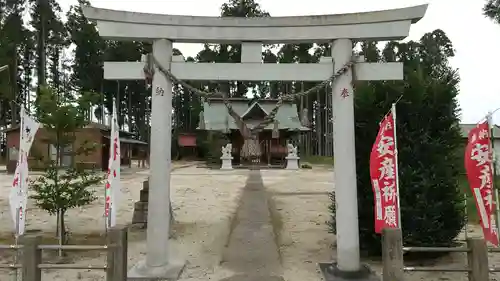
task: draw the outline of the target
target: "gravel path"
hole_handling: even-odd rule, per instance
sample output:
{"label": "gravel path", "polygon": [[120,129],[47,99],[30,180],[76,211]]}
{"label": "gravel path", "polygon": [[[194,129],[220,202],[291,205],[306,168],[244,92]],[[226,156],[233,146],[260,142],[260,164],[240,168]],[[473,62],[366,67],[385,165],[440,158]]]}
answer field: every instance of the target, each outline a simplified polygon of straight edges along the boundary
{"label": "gravel path", "polygon": [[221,265],[235,272],[235,275],[225,280],[237,281],[244,280],[259,280],[263,281],[272,280],[283,280],[281,276],[282,272],[280,255],[277,240],[276,232],[273,226],[272,212],[269,200],[271,200],[263,184],[261,175],[259,171],[251,171],[244,188],[236,214],[232,221],[228,243],[223,255],[223,260]]}

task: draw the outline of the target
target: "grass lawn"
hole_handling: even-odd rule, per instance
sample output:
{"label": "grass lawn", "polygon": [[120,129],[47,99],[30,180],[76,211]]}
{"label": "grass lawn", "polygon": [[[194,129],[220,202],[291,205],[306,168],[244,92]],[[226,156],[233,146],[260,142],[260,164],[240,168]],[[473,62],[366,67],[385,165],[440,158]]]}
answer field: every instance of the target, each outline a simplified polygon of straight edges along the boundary
{"label": "grass lawn", "polygon": [[467,206],[467,219],[468,223],[472,223],[474,224],[479,223],[478,213],[477,212],[474,198],[472,194],[472,192],[469,186],[466,175],[462,175],[460,178],[459,182],[460,190],[461,190],[466,193],[467,198],[466,202]]}
{"label": "grass lawn", "polygon": [[311,164],[322,165],[334,165],[334,160],[333,156],[306,156],[300,160],[303,162],[306,162]]}
{"label": "grass lawn", "polygon": [[[472,194],[472,192],[469,186],[466,175],[462,175],[459,181],[460,189],[466,193],[467,197],[467,210],[468,222],[471,223],[479,223],[479,219],[478,214],[475,203],[475,200]],[[500,186],[500,179],[497,179],[495,185],[498,189]]]}

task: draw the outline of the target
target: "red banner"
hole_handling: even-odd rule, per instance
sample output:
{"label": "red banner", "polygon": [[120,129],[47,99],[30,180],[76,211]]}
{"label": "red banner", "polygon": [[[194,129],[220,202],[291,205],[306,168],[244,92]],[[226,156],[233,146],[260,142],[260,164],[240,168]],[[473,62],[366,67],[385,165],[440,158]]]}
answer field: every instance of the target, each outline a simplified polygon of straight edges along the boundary
{"label": "red banner", "polygon": [[465,152],[465,166],[469,185],[476,203],[476,206],[483,230],[485,240],[496,246],[499,244],[497,229],[495,219],[495,212],[496,206],[493,193],[493,166],[492,159],[493,154],[490,139],[490,132],[488,122],[484,122],[479,124],[469,132],[468,141]]}
{"label": "red banner", "polygon": [[375,217],[375,233],[381,233],[383,228],[399,228],[400,215],[399,208],[398,179],[395,131],[394,115],[390,113],[385,117],[380,124],[380,128],[371,152],[370,159],[370,176],[374,193]]}

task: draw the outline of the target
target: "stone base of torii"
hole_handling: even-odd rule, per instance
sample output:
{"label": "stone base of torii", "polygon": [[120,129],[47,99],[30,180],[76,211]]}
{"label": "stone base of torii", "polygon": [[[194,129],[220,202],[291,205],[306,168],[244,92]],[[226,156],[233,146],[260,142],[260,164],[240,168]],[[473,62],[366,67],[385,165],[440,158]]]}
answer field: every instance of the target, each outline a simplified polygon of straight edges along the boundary
{"label": "stone base of torii", "polygon": [[372,271],[369,266],[365,264],[361,264],[361,268],[356,271],[344,271],[339,269],[338,265],[334,261],[334,263],[329,262],[327,263],[319,263],[319,268],[322,274],[325,281],[380,281],[380,279],[375,272]]}
{"label": "stone base of torii", "polygon": [[[168,266],[164,267],[157,267],[158,270],[153,270],[143,262],[136,264],[128,273],[128,280],[154,280],[154,277],[160,276],[164,279],[169,280],[177,280],[184,269],[185,263],[184,259],[174,262],[170,262]],[[148,220],[149,198],[149,179],[143,182],[143,187],[140,192],[140,199],[134,205],[134,209],[132,221],[132,225],[138,227],[145,228],[147,229]],[[169,222],[171,226],[175,223],[174,215],[171,203],[170,206],[170,218]],[[168,237],[172,238],[174,234],[173,228],[174,227],[170,227]],[[171,255],[175,256],[175,253],[171,253]]]}

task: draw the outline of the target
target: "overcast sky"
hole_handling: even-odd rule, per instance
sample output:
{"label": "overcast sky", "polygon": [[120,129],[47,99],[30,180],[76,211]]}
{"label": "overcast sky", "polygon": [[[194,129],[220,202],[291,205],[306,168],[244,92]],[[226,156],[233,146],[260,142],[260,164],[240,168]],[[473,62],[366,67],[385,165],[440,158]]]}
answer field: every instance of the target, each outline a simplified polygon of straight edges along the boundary
{"label": "overcast sky", "polygon": [[[423,20],[412,26],[410,35],[408,39],[418,39],[425,33],[438,28],[444,30],[451,40],[456,50],[456,56],[452,61],[453,67],[458,68],[461,77],[459,101],[462,109],[462,123],[476,123],[490,110],[494,110],[500,107],[500,70],[500,57],[497,52],[486,50],[500,50],[500,26],[493,23],[482,15],[483,0],[376,0],[362,0],[342,1],[320,0],[295,1],[291,0],[257,0],[261,7],[273,16],[283,16],[333,14],[397,8],[428,3],[429,7]],[[224,0],[89,0],[93,6],[112,9],[165,14],[207,16],[220,16],[220,7]],[[174,47],[178,48],[186,56],[194,56],[201,48],[199,44],[175,44]],[[64,10],[68,10],[70,6],[76,4],[77,0],[58,0]],[[500,124],[500,110],[494,116],[495,123]]]}

